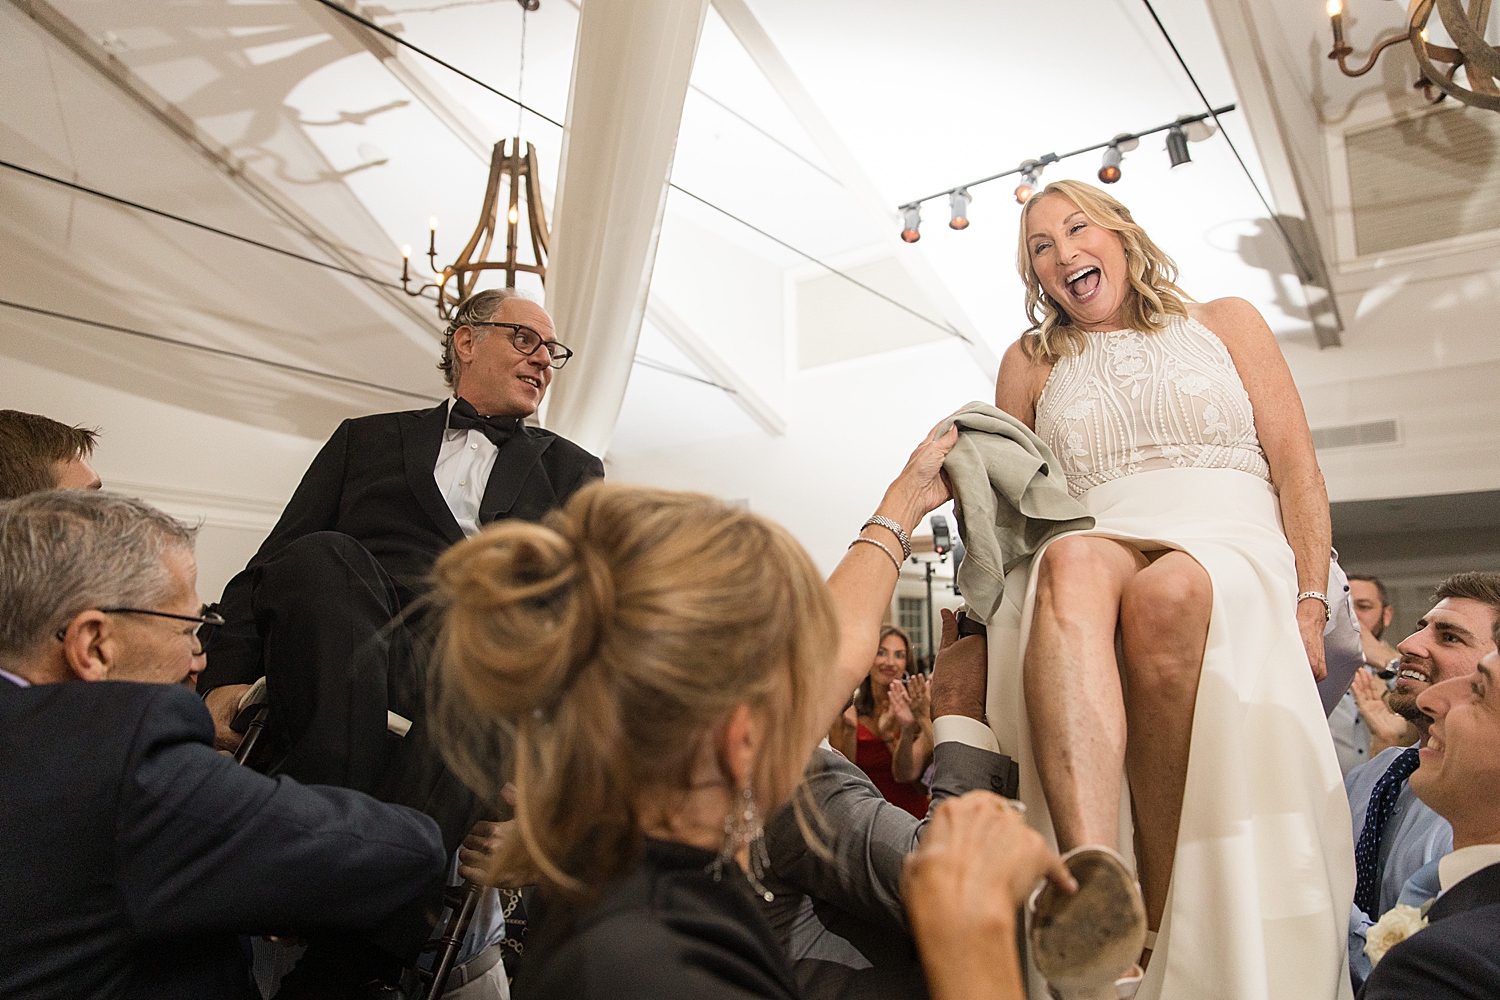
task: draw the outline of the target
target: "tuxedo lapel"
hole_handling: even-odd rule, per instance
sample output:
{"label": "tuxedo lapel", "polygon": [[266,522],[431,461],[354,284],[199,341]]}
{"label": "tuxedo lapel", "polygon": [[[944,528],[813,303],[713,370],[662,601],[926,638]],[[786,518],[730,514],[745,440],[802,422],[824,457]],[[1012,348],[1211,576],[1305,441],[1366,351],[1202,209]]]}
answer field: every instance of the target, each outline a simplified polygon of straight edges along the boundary
{"label": "tuxedo lapel", "polygon": [[543,495],[532,498],[538,501],[537,510],[545,510],[555,505],[555,493],[544,469],[540,468],[541,457],[554,440],[549,436],[539,439],[531,437],[523,426],[519,432],[509,439],[499,450],[481,502],[479,520],[481,524],[486,524],[512,511],[524,488]]}
{"label": "tuxedo lapel", "polygon": [[430,410],[419,414],[403,414],[401,425],[403,459],[408,486],[422,508],[450,541],[456,543],[465,537],[437,486],[434,471],[447,422],[447,401]]}
{"label": "tuxedo lapel", "polygon": [[1451,889],[1439,896],[1429,911],[1429,920],[1433,922],[1483,906],[1492,905],[1500,901],[1500,862],[1481,869],[1456,883]]}

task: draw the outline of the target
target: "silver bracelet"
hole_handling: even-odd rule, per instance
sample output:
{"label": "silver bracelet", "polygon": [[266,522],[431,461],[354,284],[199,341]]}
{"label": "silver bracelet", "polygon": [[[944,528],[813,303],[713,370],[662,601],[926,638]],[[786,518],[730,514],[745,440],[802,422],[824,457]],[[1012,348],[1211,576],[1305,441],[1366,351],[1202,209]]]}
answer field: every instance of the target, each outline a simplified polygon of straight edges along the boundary
{"label": "silver bracelet", "polygon": [[862,536],[858,536],[850,544],[849,548],[853,548],[854,545],[862,542],[878,546],[891,560],[897,571],[899,577],[901,570],[901,562],[897,559],[892,551],[883,543],[875,539],[869,538]]}
{"label": "silver bracelet", "polygon": [[1307,599],[1316,599],[1322,603],[1325,609],[1325,621],[1331,620],[1331,605],[1327,596],[1321,592],[1313,591],[1306,591],[1297,595],[1297,603]]}
{"label": "silver bracelet", "polygon": [[912,550],[910,538],[900,525],[895,521],[878,514],[870,517],[860,529],[873,525],[883,527],[895,534],[903,549],[903,559],[910,558]]}

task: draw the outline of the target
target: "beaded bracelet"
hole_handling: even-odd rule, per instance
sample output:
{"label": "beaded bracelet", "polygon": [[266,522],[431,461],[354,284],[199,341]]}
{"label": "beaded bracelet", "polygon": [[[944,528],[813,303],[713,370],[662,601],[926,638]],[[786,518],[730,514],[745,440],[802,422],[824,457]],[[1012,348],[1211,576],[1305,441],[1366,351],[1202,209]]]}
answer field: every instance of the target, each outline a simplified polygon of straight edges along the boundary
{"label": "beaded bracelet", "polygon": [[858,536],[850,543],[849,548],[852,548],[856,544],[863,542],[877,546],[890,558],[897,571],[899,577],[901,570],[901,562],[897,559],[892,551],[883,543],[875,539],[869,538],[862,536]]}
{"label": "beaded bracelet", "polygon": [[903,559],[910,558],[912,550],[910,538],[901,526],[893,520],[877,514],[870,517],[861,528],[873,525],[883,527],[895,534],[903,549]]}
{"label": "beaded bracelet", "polygon": [[1322,603],[1325,609],[1325,621],[1331,620],[1331,605],[1327,596],[1321,592],[1311,591],[1306,591],[1297,595],[1297,603],[1307,599],[1316,599]]}

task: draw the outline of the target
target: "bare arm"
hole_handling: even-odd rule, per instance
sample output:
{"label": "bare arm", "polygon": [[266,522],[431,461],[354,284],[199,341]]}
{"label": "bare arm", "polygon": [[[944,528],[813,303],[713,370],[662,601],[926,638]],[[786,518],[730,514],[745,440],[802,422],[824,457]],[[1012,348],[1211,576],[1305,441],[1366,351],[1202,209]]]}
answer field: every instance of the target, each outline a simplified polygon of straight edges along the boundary
{"label": "bare arm", "polygon": [[830,746],[851,762],[856,761],[858,740],[857,735],[858,720],[854,706],[850,705],[835,722],[829,734]]}
{"label": "bare arm", "polygon": [[[872,544],[854,544],[848,549],[828,581],[840,630],[835,675],[823,696],[825,704],[818,717],[817,739],[828,730],[844,709],[849,694],[868,673],[878,647],[879,629],[889,608],[900,570],[887,554]],[[952,496],[941,470],[943,461],[958,439],[956,425],[938,440],[930,436],[919,445],[896,480],[890,485],[876,513],[896,521],[910,535],[924,516]],[[903,554],[895,534],[880,526],[868,526],[860,534],[881,541],[899,561]]]}
{"label": "bare arm", "polygon": [[[1195,317],[1219,337],[1230,353],[1251,402],[1257,435],[1268,460],[1272,479],[1279,492],[1284,531],[1295,558],[1298,592],[1327,590],[1331,544],[1331,522],[1326,487],[1318,464],[1301,398],[1273,334],[1257,310],[1243,299],[1226,298],[1188,307]],[[1322,638],[1327,613],[1320,602],[1310,599],[1297,603],[1296,616],[1313,675],[1320,681],[1326,674]]]}

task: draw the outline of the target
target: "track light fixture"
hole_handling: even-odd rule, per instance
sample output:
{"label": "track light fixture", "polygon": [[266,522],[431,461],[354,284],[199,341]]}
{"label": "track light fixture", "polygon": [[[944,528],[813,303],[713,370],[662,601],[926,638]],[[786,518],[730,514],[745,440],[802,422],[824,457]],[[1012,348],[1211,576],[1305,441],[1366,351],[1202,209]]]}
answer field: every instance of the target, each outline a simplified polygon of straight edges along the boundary
{"label": "track light fixture", "polygon": [[1022,175],[1014,193],[1016,202],[1024,205],[1034,196],[1044,168],[1061,160],[1104,149],[1103,162],[1096,176],[1102,183],[1112,184],[1121,180],[1123,155],[1138,148],[1140,138],[1160,132],[1167,132],[1167,148],[1173,167],[1192,161],[1186,143],[1208,139],[1216,129],[1210,120],[1237,109],[1231,104],[1195,115],[1185,115],[1172,122],[1134,133],[1122,133],[1109,140],[1062,154],[1048,153],[1038,158],[1025,160],[1018,166],[908,202],[899,207],[903,220],[902,239],[910,244],[919,240],[920,207],[925,202],[946,196],[950,201],[951,215],[950,228],[967,229],[969,222],[967,210],[971,201],[970,188],[1010,175]]}
{"label": "track light fixture", "polygon": [[920,205],[913,204],[903,208],[903,229],[900,237],[907,243],[916,243],[920,238],[919,228],[920,224]]}
{"label": "track light fixture", "polygon": [[1192,162],[1187,143],[1188,139],[1182,127],[1175,124],[1167,133],[1166,142],[1166,148],[1173,168]]}
{"label": "track light fixture", "polygon": [[1040,161],[1029,160],[1021,165],[1023,179],[1014,192],[1016,202],[1023,205],[1032,197],[1038,184],[1043,165]]}
{"label": "track light fixture", "polygon": [[1097,177],[1102,183],[1111,184],[1118,182],[1121,178],[1122,174],[1121,164],[1123,156],[1118,144],[1111,143],[1106,150]]}
{"label": "track light fixture", "polygon": [[949,226],[955,230],[963,230],[969,226],[968,207],[971,200],[971,196],[966,188],[960,188],[950,193],[950,204],[951,216]]}

